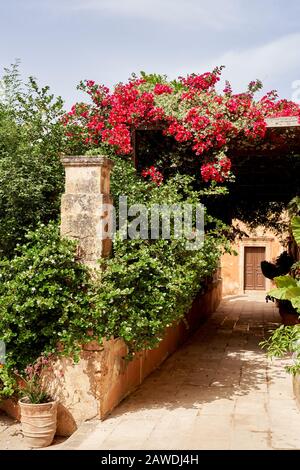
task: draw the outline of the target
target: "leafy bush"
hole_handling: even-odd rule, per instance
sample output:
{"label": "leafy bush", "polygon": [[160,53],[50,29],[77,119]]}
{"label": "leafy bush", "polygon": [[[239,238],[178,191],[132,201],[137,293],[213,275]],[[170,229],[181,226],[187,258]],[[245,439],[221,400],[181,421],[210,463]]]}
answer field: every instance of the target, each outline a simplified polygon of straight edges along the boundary
{"label": "leafy bush", "polygon": [[[282,357],[291,353],[293,353],[293,357],[294,361],[293,365],[287,367],[288,371],[295,374],[300,371],[300,325],[299,324],[292,326],[283,326],[283,325],[276,329],[268,339],[262,343],[262,346],[266,348],[270,357]],[[295,313],[300,314],[300,279],[298,275],[298,263],[295,263],[292,268],[292,272],[295,277],[288,275],[276,277],[274,279],[276,287],[268,293],[269,297],[274,298],[281,302],[287,303],[293,309],[295,309]],[[300,244],[300,216],[296,216],[292,218],[291,225],[293,235],[297,244]]]}
{"label": "leafy bush", "polygon": [[76,261],[74,253],[74,243],[67,240],[60,240],[59,229],[55,224],[51,223],[47,226],[40,225],[37,230],[26,235],[26,243],[17,248],[15,257],[10,260],[1,260],[0,265],[0,324],[1,338],[6,344],[6,366],[22,369],[37,358],[42,352],[56,351],[58,342],[67,351],[72,350],[76,347],[77,337],[81,340],[83,335],[91,325],[87,319],[89,311],[89,292],[90,282],[87,268]]}
{"label": "leafy bush", "polygon": [[128,345],[131,352],[155,347],[162,337],[166,327],[181,319],[188,310],[194,298],[201,288],[201,283],[214,272],[218,265],[220,252],[217,244],[213,239],[208,239],[203,249],[193,251],[185,249],[185,241],[181,240],[177,241],[160,240],[153,243],[139,240],[117,241],[114,246],[114,258],[105,262],[105,269],[95,299],[95,306],[99,320],[105,325],[105,333],[107,337],[122,337]]}
{"label": "leafy bush", "polygon": [[300,371],[300,325],[288,326],[282,325],[274,331],[273,331],[270,337],[266,340],[261,343],[261,346],[267,349],[268,355],[270,357],[277,357],[279,358],[292,355],[293,364],[287,366],[286,368],[289,373],[295,374]]}
{"label": "leafy bush", "polygon": [[[207,232],[203,247],[199,250],[187,250],[186,239],[154,240],[122,240],[119,232],[114,241],[111,259],[100,260],[103,268],[100,281],[96,278],[91,279],[87,268],[77,262],[74,242],[60,239],[58,226],[54,223],[40,226],[26,235],[24,244],[16,248],[13,259],[0,261],[0,324],[1,338],[7,345],[7,364],[0,374],[0,396],[7,396],[13,389],[13,368],[21,369],[33,362],[43,353],[76,353],[82,344],[93,339],[117,337],[123,338],[131,354],[142,349],[154,348],[159,342],[167,326],[183,318],[204,281],[210,276],[218,266],[221,247],[226,241],[222,233],[224,226],[206,215]],[[144,202],[148,207],[152,204],[179,204],[187,202],[199,202],[199,194],[191,189],[193,179],[178,175],[159,187],[138,177],[129,162],[118,158],[112,177],[112,188],[116,201],[119,194],[128,194],[128,204]]]}
{"label": "leafy bush", "polygon": [[2,79],[4,96],[0,103],[0,257],[11,257],[16,243],[22,243],[27,230],[35,228],[39,221],[45,223],[58,217],[60,209],[60,195],[63,189],[64,180],[63,169],[59,159],[59,153],[62,149],[65,137],[61,119],[63,112],[63,103],[60,98],[56,99],[49,92],[49,87],[39,88],[35,80],[31,77],[27,83],[23,84],[19,77],[18,66],[14,65],[10,70],[6,70]]}
{"label": "leafy bush", "polygon": [[[300,279],[296,276],[295,278],[290,275],[286,275],[284,276],[279,276],[274,278],[274,280],[276,287],[269,292],[268,295],[278,300],[290,301],[293,307],[300,315]],[[296,242],[299,246],[300,240],[300,216],[296,216],[292,218],[291,224],[292,232]]]}
{"label": "leafy bush", "polygon": [[[105,327],[105,337],[122,337],[128,345],[131,352],[156,346],[162,337],[166,327],[182,318],[187,311],[205,279],[213,274],[218,266],[222,244],[227,244],[222,232],[225,228],[221,223],[206,215],[207,231],[204,246],[199,250],[187,250],[185,238],[179,239],[161,240],[123,240],[117,236],[113,245],[113,258],[101,262],[105,268],[94,299],[96,315]],[[193,178],[180,175],[171,178],[163,185],[158,187],[154,184],[141,181],[131,164],[119,157],[116,161],[116,165],[112,174],[112,193],[116,202],[119,195],[124,194],[128,195],[128,204],[139,202],[147,205],[164,204],[199,203],[199,193],[192,189]]]}

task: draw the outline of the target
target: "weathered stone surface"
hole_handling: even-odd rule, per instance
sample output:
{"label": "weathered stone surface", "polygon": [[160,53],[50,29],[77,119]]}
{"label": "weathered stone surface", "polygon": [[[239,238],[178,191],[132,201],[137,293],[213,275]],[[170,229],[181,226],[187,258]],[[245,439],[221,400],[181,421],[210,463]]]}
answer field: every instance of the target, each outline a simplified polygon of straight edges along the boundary
{"label": "weathered stone surface", "polygon": [[106,221],[111,219],[113,212],[112,199],[109,193],[110,189],[110,172],[113,164],[110,160],[103,156],[91,157],[83,157],[63,157],[62,162],[65,168],[66,175],[65,192],[62,196],[61,207],[61,236],[78,240],[78,249],[77,254],[79,261],[84,263],[93,268],[97,268],[99,258],[108,256],[111,250],[111,235],[107,231]]}
{"label": "weathered stone surface", "polygon": [[74,363],[73,359],[63,357],[58,359],[53,365],[53,373],[49,374],[49,385],[48,389],[51,395],[59,399],[60,405],[58,416],[58,421],[57,434],[63,436],[69,436],[76,430],[78,424],[98,416],[99,414],[99,403],[97,391],[101,372],[101,352],[93,352],[83,351],[80,359],[78,363]]}
{"label": "weathered stone surface", "polygon": [[104,156],[77,156],[63,157],[61,160],[65,168],[66,175],[65,192],[71,194],[77,194],[75,193],[86,194],[91,193],[109,195],[110,193],[110,172],[113,167],[113,162]]}

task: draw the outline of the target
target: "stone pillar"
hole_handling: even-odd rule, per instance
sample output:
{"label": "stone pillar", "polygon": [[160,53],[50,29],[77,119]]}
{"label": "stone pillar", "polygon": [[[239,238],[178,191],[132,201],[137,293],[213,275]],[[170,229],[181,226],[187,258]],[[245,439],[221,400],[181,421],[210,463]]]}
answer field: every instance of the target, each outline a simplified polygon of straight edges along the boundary
{"label": "stone pillar", "polygon": [[102,231],[102,218],[107,216],[107,208],[103,204],[112,204],[112,199],[110,195],[110,172],[113,166],[113,162],[104,156],[68,156],[61,159],[65,169],[65,192],[62,196],[61,209],[61,236],[64,237],[74,239],[78,241],[78,257],[81,262],[93,268],[97,268],[97,262],[101,257],[105,257],[109,255],[111,250],[111,238],[103,238]]}

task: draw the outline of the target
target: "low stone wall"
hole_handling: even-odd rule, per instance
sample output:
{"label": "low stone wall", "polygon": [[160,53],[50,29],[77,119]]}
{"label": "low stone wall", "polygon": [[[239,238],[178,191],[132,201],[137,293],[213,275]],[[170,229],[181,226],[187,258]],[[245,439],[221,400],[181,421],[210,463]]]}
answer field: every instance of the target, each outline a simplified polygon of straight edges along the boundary
{"label": "low stone wall", "polygon": [[[58,420],[57,435],[70,436],[81,423],[95,417],[104,418],[153,371],[184,342],[219,305],[222,295],[222,283],[221,279],[216,279],[206,287],[205,293],[199,293],[195,299],[189,312],[186,316],[186,321],[170,327],[166,331],[164,338],[160,343],[158,348],[139,353],[134,360],[129,362],[124,359],[127,353],[126,347],[123,341],[119,339],[105,341],[101,347],[97,344],[91,343],[84,348],[78,363],[74,364],[70,358],[61,358],[55,363],[53,376],[49,377],[49,389],[60,401],[58,412]],[[4,411],[18,419],[18,408],[10,399],[0,405]]]}

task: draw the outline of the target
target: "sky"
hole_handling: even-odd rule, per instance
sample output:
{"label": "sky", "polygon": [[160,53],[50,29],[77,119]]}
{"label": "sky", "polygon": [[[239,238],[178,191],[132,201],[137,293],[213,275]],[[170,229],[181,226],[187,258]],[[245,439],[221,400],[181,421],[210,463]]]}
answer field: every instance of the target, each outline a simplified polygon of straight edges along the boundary
{"label": "sky", "polygon": [[167,74],[172,79],[192,72],[201,73],[211,70],[218,65],[224,65],[223,78],[230,80],[236,92],[243,91],[251,80],[258,78],[262,80],[265,92],[276,88],[282,98],[300,98],[296,88],[300,89],[300,0],[166,0],[0,0],[0,48],[1,68],[8,66],[17,59],[21,59],[21,70],[24,77],[34,75],[41,85],[49,85],[53,93],[62,96],[68,109],[75,101],[86,99],[75,89],[81,79],[90,79],[110,87],[121,81],[126,81],[133,71],[137,73],[142,70],[151,73]]}

